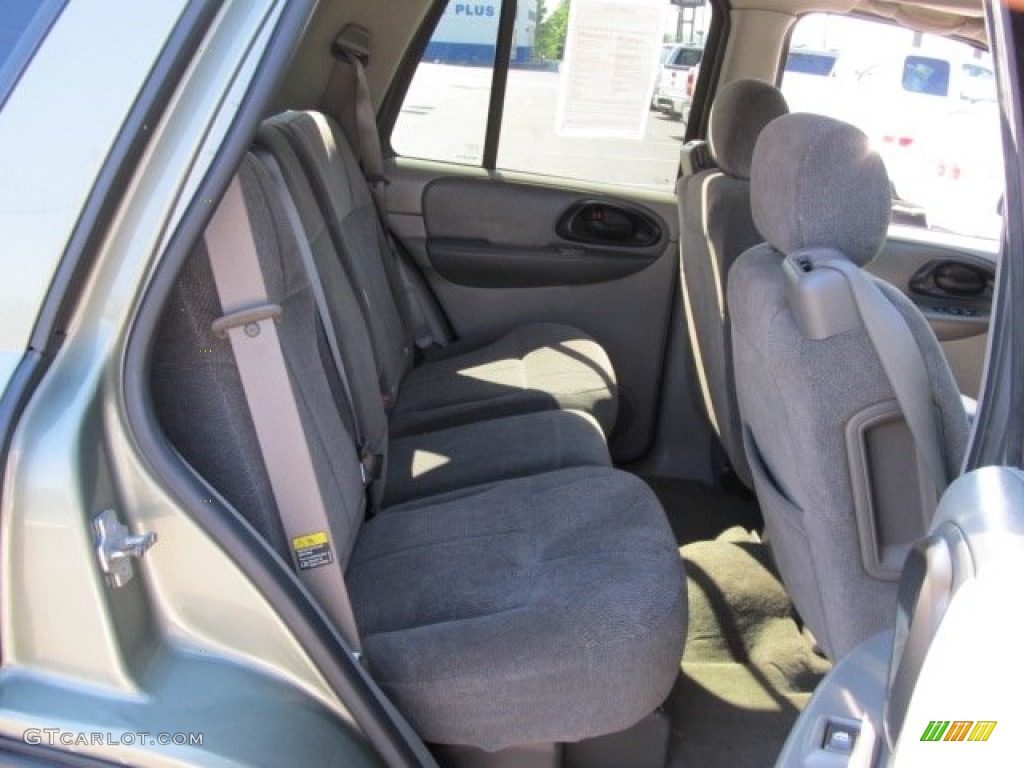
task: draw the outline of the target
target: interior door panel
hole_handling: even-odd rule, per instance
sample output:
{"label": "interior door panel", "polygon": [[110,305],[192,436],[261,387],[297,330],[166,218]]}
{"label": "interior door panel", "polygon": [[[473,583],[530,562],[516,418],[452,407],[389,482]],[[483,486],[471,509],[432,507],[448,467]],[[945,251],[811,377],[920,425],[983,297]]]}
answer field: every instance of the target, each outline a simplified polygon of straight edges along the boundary
{"label": "interior door panel", "polygon": [[389,202],[392,226],[430,285],[458,338],[489,338],[523,323],[542,321],[568,323],[590,333],[606,349],[617,372],[621,398],[619,423],[610,444],[617,462],[639,458],[652,440],[677,264],[677,226],[674,200],[666,195],[663,202],[615,199],[588,191],[557,188],[482,177],[471,172],[464,176],[397,164],[390,172]]}
{"label": "interior door panel", "polygon": [[515,288],[584,285],[619,280],[651,266],[664,251],[668,240],[666,229],[656,215],[639,207],[617,201],[589,199],[580,200],[579,193],[473,179],[445,178],[431,182],[424,190],[423,210],[427,239],[427,251],[431,265],[445,279],[462,286],[485,288]]}
{"label": "interior door panel", "polygon": [[954,245],[951,238],[944,237],[939,243],[935,234],[898,230],[891,234],[879,255],[867,268],[870,272],[892,283],[901,290],[921,309],[941,342],[961,391],[968,396],[977,397],[987,342],[997,256],[968,244]]}
{"label": "interior door panel", "polygon": [[582,285],[618,280],[648,267],[657,259],[661,251],[643,254],[630,258],[615,249],[584,247],[555,243],[545,246],[504,245],[485,240],[428,237],[427,247],[431,263],[441,276],[458,285],[483,288],[513,288]]}

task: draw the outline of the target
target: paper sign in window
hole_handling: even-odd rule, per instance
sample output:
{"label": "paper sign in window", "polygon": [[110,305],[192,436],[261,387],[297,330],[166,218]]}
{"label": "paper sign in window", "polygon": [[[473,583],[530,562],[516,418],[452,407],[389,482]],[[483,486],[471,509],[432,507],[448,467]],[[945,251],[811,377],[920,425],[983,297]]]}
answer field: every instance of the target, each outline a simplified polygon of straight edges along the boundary
{"label": "paper sign in window", "polygon": [[664,0],[573,0],[569,16],[565,53],[561,66],[558,104],[555,130],[559,135],[568,136],[643,139],[654,80],[658,72],[660,46],[664,33],[668,7]]}

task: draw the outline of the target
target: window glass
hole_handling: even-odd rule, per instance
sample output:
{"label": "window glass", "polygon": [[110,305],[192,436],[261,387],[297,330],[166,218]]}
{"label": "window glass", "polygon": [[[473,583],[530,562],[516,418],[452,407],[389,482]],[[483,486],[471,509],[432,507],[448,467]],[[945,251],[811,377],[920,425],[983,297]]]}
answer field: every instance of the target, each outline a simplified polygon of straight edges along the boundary
{"label": "window glass", "polygon": [[[496,165],[500,169],[614,184],[669,189],[674,185],[680,147],[711,14],[710,7],[693,2],[685,9],[666,0],[520,0],[517,6]],[[485,0],[475,3],[450,1],[420,62],[391,137],[392,146],[401,156],[482,165],[501,1]]]}
{"label": "window glass", "polygon": [[944,97],[948,96],[949,90],[950,65],[948,61],[931,57],[907,55],[903,61],[902,87],[909,92]]}
{"label": "window glass", "polygon": [[0,15],[0,69],[3,69],[18,43],[41,8],[46,4],[44,0],[4,0],[3,11]]}
{"label": "window glass", "polygon": [[0,108],[4,104],[49,27],[65,5],[66,0],[3,0],[0,12]]}
{"label": "window glass", "polygon": [[813,52],[797,50],[789,53],[785,67],[786,73],[798,73],[821,77],[830,77],[837,58],[833,52]]}
{"label": "window glass", "polygon": [[442,16],[417,68],[391,137],[392,146],[399,154],[440,161],[479,165],[482,161],[501,3],[494,0],[481,3],[450,3]]}
{"label": "window glass", "polygon": [[960,93],[960,99],[976,102],[980,101],[995,102],[997,98],[995,78],[993,70],[989,68],[974,64],[964,64],[962,68],[962,81]]}
{"label": "window glass", "polygon": [[[989,54],[960,41],[918,33],[890,24],[838,16],[815,14],[804,17],[796,24],[781,86],[793,111],[810,111],[829,115],[858,126],[866,133],[886,164],[894,194],[893,222],[995,240],[1000,234],[1003,165],[994,75]],[[831,56],[832,66],[818,66],[811,59]]]}
{"label": "window glass", "polygon": [[702,46],[679,46],[672,62],[672,66],[691,67],[695,67],[700,63],[703,52]]}

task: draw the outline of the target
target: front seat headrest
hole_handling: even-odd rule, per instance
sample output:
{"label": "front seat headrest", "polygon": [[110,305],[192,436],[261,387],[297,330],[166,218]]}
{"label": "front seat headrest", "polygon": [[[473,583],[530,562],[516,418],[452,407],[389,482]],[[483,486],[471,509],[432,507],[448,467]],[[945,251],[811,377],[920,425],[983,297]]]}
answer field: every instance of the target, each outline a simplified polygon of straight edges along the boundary
{"label": "front seat headrest", "polygon": [[871,147],[865,134],[853,126],[825,116],[805,112],[779,117],[763,130],[754,152],[751,181],[751,203],[754,222],[762,237],[779,251],[787,255],[802,249],[829,249],[837,251],[859,266],[864,266],[877,254],[887,234],[891,211],[891,187],[883,161]]}
{"label": "front seat headrest", "polygon": [[729,175],[743,179],[750,179],[752,157],[757,139],[763,128],[775,119],[788,113],[788,106],[782,93],[775,87],[763,81],[752,79],[741,79],[729,83],[718,92],[712,105],[709,118],[708,136],[712,157],[719,168]]}

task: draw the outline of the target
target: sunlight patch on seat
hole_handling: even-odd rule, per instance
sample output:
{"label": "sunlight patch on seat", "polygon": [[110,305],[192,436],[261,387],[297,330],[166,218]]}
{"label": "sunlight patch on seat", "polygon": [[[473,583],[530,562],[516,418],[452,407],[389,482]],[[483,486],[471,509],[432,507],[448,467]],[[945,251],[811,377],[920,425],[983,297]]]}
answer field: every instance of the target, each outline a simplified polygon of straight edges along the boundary
{"label": "sunlight patch on seat", "polygon": [[451,463],[451,458],[441,454],[426,450],[416,449],[413,454],[411,472],[413,478],[421,477],[427,474]]}

